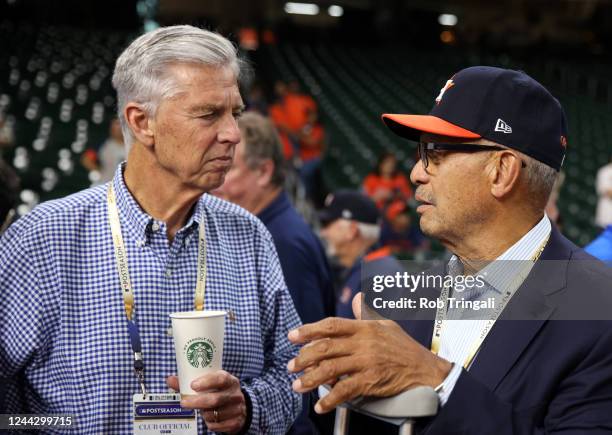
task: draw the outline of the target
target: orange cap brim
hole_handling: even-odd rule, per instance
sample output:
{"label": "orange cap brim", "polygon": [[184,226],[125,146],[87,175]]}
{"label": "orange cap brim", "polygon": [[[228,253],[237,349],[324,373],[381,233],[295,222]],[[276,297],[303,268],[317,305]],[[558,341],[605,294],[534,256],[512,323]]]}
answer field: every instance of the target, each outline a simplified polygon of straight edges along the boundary
{"label": "orange cap brim", "polygon": [[474,133],[435,116],[427,115],[382,114],[382,121],[397,135],[419,142],[421,133],[428,133],[445,136],[469,139],[480,139],[481,135]]}

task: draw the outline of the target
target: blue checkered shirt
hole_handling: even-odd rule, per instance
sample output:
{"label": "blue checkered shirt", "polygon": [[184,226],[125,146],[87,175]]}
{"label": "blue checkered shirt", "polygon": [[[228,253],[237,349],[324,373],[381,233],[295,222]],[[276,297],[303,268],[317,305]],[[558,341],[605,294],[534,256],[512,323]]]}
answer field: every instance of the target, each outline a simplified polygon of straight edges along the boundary
{"label": "blue checkered shirt", "polygon": [[[43,203],[10,227],[0,240],[0,375],[8,379],[6,401],[9,412],[75,414],[80,433],[126,434],[132,432],[132,396],[141,390],[133,372],[133,358],[107,214],[106,184],[57,200]],[[298,348],[288,342],[287,332],[299,325],[299,319],[287,290],[271,236],[260,221],[239,207],[206,194],[199,199],[189,220],[170,243],[166,236],[166,226],[142,211],[126,188],[120,167],[113,180],[135,298],[135,317],[141,332],[147,386],[150,392],[167,392],[166,377],[177,372],[168,313],[192,310],[196,283],[199,222],[204,215],[207,244],[206,308],[232,311],[234,315],[227,318],[222,367],[239,379],[252,402],[251,433],[285,433],[301,409],[301,396],[292,392],[291,385],[296,376],[288,374],[285,364],[297,354]]]}

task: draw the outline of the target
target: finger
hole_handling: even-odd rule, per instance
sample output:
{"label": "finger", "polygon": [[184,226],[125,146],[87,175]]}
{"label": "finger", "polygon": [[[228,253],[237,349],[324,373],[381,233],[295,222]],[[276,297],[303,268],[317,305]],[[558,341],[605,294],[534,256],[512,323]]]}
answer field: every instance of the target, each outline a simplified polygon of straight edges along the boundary
{"label": "finger", "polygon": [[[321,385],[328,385],[332,386],[339,380],[336,378],[332,378],[327,380]],[[318,365],[314,365],[316,366],[311,366],[305,369],[304,372],[304,373],[308,373],[318,367]]]}
{"label": "finger", "polygon": [[354,320],[335,317],[330,317],[315,323],[307,324],[300,327],[289,332],[288,337],[291,342],[295,344],[302,344],[313,340],[331,337],[347,336],[356,332],[359,328],[359,323]]}
{"label": "finger", "polygon": [[233,433],[239,431],[246,421],[246,405],[243,403],[236,405],[217,409],[217,415],[215,416],[214,410],[202,412],[202,416],[208,429],[215,432],[229,432]]}
{"label": "finger", "polygon": [[326,385],[332,386],[332,387],[340,380],[337,378],[332,378],[334,379],[330,379],[323,383]]}
{"label": "finger", "polygon": [[317,367],[318,364],[313,364],[315,365],[312,365],[308,367],[307,366],[304,370],[303,369],[304,373],[307,373],[313,370]]}
{"label": "finger", "polygon": [[343,338],[331,339],[326,338],[312,342],[309,346],[302,347],[297,357],[290,360],[287,367],[290,372],[298,372],[318,363],[323,360],[352,354],[355,350],[355,345],[354,340]]}
{"label": "finger", "polygon": [[239,383],[238,379],[222,369],[214,372],[208,373],[197,378],[191,382],[191,388],[197,392],[203,392],[213,390],[225,390]]}
{"label": "finger", "polygon": [[304,374],[293,382],[293,391],[300,393],[305,393],[310,391],[325,383],[331,379],[336,379],[344,375],[349,375],[358,371],[361,367],[361,359],[353,356],[346,356],[322,361],[318,367]]}
{"label": "finger", "polygon": [[[247,409],[239,403],[210,410],[204,411],[201,414],[208,426],[209,423],[220,423],[226,420],[238,417]],[[215,417],[214,410],[217,409],[217,417]]]}
{"label": "finger", "polygon": [[194,395],[186,396],[182,399],[181,404],[182,407],[192,409],[199,409],[205,411],[217,409],[227,406],[234,405],[243,401],[242,397],[242,393],[239,388],[232,390],[225,390],[217,392],[207,392]]}
{"label": "finger", "polygon": [[179,385],[178,377],[173,375],[172,376],[168,376],[166,379],[166,382],[167,386],[177,392],[180,390]]}
{"label": "finger", "polygon": [[326,413],[334,409],[339,405],[343,403],[351,400],[361,395],[362,388],[356,380],[350,376],[337,382],[326,396],[322,398],[316,403],[314,408],[315,412],[319,414]]}

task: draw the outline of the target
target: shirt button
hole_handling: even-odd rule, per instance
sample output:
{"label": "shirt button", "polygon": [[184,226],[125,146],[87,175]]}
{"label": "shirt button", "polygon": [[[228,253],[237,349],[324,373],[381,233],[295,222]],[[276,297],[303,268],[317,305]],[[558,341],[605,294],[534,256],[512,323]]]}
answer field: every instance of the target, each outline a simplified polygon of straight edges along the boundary
{"label": "shirt button", "polygon": [[136,246],[139,247],[143,247],[145,243],[143,240],[139,240],[137,241],[136,242]]}
{"label": "shirt button", "polygon": [[160,225],[156,222],[154,222],[151,227],[151,228],[153,232],[157,232],[160,228]]}
{"label": "shirt button", "polygon": [[166,331],[166,335],[168,336],[172,336],[172,329],[170,326]]}
{"label": "shirt button", "polygon": [[169,269],[167,269],[165,273],[166,277],[171,277],[172,275],[172,271]]}

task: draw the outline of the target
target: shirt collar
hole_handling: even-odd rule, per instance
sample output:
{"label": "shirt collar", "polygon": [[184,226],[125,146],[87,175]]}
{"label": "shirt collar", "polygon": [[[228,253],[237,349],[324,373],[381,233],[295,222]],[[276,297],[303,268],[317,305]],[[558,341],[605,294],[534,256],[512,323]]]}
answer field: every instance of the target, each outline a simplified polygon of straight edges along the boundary
{"label": "shirt collar", "polygon": [[[125,236],[129,235],[134,240],[145,242],[152,225],[156,222],[154,218],[146,213],[139,205],[129,191],[125,183],[123,176],[126,162],[123,162],[118,168],[112,181],[115,192],[118,209],[122,224],[122,231],[126,232]],[[196,204],[193,212],[185,225],[181,228],[177,234],[195,225],[196,227],[201,220],[204,214],[204,207],[202,198],[200,198]],[[160,226],[164,222],[158,222]]]}
{"label": "shirt collar", "polygon": [[[550,221],[545,214],[542,219],[528,232],[520,239],[492,262],[482,269],[479,273],[492,288],[499,293],[510,284],[511,281],[524,269],[525,261],[530,261],[545,242],[550,235],[552,228]],[[453,255],[449,261],[449,270],[451,274],[463,273],[463,267],[457,256]]]}
{"label": "shirt collar", "polygon": [[518,241],[499,256],[496,260],[527,260],[531,259],[544,242],[550,235],[552,227],[550,221],[545,214],[542,219],[527,233]]}

